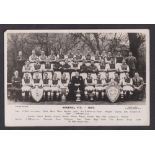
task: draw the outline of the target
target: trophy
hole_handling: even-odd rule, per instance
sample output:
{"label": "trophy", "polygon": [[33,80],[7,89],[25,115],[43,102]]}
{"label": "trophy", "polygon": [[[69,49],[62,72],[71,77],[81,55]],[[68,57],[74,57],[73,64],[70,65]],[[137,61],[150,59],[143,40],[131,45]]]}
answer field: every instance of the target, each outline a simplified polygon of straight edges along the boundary
{"label": "trophy", "polygon": [[77,102],[81,101],[81,96],[79,88],[78,89],[76,93],[76,100]]}

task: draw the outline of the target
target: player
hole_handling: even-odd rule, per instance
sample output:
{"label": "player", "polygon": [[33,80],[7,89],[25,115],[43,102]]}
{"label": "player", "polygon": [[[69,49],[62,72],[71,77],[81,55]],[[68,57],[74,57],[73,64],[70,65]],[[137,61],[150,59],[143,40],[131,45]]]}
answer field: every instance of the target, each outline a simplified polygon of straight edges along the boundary
{"label": "player", "polygon": [[38,59],[38,57],[35,52],[35,50],[32,50],[32,54],[29,58],[30,63],[35,63],[36,59]]}
{"label": "player", "polygon": [[104,86],[104,81],[101,77],[101,74],[98,74],[97,77],[97,79],[95,79],[95,90],[96,98],[99,99],[99,95],[101,95],[102,99],[104,98],[104,89],[103,84]]}
{"label": "player", "polygon": [[114,78],[116,76],[114,75],[117,70],[116,67],[114,58],[113,60],[112,58],[110,64],[107,64],[107,72],[109,72],[109,76],[110,78]]}
{"label": "player", "polygon": [[121,52],[118,52],[116,56],[116,60],[115,58],[116,62],[116,68],[118,68],[119,69],[121,65],[123,60],[123,55],[122,57]]}
{"label": "player", "polygon": [[86,79],[85,80],[85,97],[87,101],[88,97],[89,97],[92,102],[94,99],[95,94],[95,90],[94,83],[95,85],[93,77],[92,78],[91,73],[88,73],[88,75]]}
{"label": "player", "polygon": [[71,65],[72,73],[71,72],[71,77],[74,76],[75,76],[76,69],[77,70],[79,70],[80,69],[79,64],[76,58],[74,56],[73,61]]}
{"label": "player", "polygon": [[87,60],[83,59],[82,64],[80,67],[80,77],[81,75],[83,79],[86,79],[87,78],[88,66],[86,65],[86,61]]}
{"label": "player", "polygon": [[126,78],[126,73],[130,72],[129,71],[129,67],[126,63],[125,59],[123,59],[122,64],[120,66],[119,70],[120,74],[120,78],[123,79],[125,76]]}
{"label": "player", "polygon": [[51,53],[48,57],[48,59],[52,64],[56,61],[56,57],[53,51],[54,50],[51,50]]}
{"label": "player", "polygon": [[123,90],[125,98],[130,98],[131,95],[133,95],[133,81],[131,77],[130,79],[129,73],[126,73],[126,77],[124,77],[123,82]]}
{"label": "player", "polygon": [[43,85],[42,77],[40,76],[39,72],[36,72],[35,76],[33,78],[32,83],[33,87],[42,87]]}
{"label": "player", "polygon": [[48,78],[51,80],[52,79],[53,65],[54,64],[51,64],[49,59],[47,59],[45,64],[43,65],[42,70],[43,72],[48,74]]}
{"label": "player", "polygon": [[31,76],[31,73],[33,69],[33,68],[30,64],[29,60],[28,59],[25,63],[25,64],[22,69],[22,72],[25,74],[23,75],[24,77],[26,72],[27,73]]}
{"label": "player", "polygon": [[129,75],[130,73],[130,77],[133,77],[135,75],[136,67],[137,60],[136,59],[132,54],[132,52],[129,52],[129,56],[125,59],[127,64],[128,64],[130,71]]}
{"label": "player", "polygon": [[[111,64],[111,60],[113,59],[112,54],[111,52],[108,52],[107,57],[106,55],[105,60],[106,64]],[[115,61],[114,60],[114,62],[115,62]]]}
{"label": "player", "polygon": [[68,59],[66,59],[64,64],[62,66],[62,72],[66,74],[67,77],[70,81],[70,76],[71,66],[68,61]]}
{"label": "player", "polygon": [[97,72],[98,74],[98,69],[93,60],[91,60],[91,63],[88,67],[88,73],[92,73],[91,74],[95,80],[96,76]]}
{"label": "player", "polygon": [[43,81],[43,86],[44,94],[43,95],[45,101],[46,97],[49,101],[51,94],[51,81],[48,76],[48,73],[46,72],[45,71]]}
{"label": "player", "polygon": [[101,78],[103,78],[104,80],[107,69],[107,64],[106,64],[104,59],[102,59],[101,58],[100,63],[98,67],[98,70],[101,76]]}
{"label": "player", "polygon": [[47,56],[46,56],[44,51],[41,51],[41,55],[39,57],[39,61],[42,65],[43,64],[46,62]]}
{"label": "player", "polygon": [[33,73],[33,79],[36,73],[39,74],[39,77],[42,77],[42,66],[39,61],[39,58],[37,58],[35,63],[34,63],[32,71]]}
{"label": "player", "polygon": [[61,96],[62,100],[66,100],[66,98],[69,92],[68,86],[69,84],[69,80],[64,72],[63,74],[60,81],[60,82]]}
{"label": "player", "polygon": [[22,80],[22,94],[23,100],[30,99],[31,95],[32,80],[32,75],[31,77],[29,73],[25,73],[25,75]]}
{"label": "player", "polygon": [[58,101],[60,94],[60,80],[57,76],[57,73],[54,73],[52,80],[51,87],[51,98],[53,101],[54,97],[55,96]]}

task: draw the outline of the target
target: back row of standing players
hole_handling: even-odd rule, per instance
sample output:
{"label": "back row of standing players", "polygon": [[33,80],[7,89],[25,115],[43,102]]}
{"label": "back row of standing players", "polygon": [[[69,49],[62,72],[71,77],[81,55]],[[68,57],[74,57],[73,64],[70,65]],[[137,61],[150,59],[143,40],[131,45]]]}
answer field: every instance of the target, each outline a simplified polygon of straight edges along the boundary
{"label": "back row of standing players", "polygon": [[[93,57],[89,52],[85,57],[79,50],[75,55],[70,52],[67,56],[62,53],[55,55],[52,50],[50,56],[46,56],[44,51],[41,51],[41,55],[37,57],[35,50],[33,50],[31,55],[30,55],[28,60],[25,61],[23,57],[22,51],[19,51],[17,58],[17,69],[19,73],[19,78],[22,78],[22,92],[28,91],[30,87],[25,86],[30,85],[34,86],[37,84],[44,86],[49,90],[46,86],[48,85],[52,89],[54,89],[53,85],[58,85],[59,88],[65,86],[69,87],[69,83],[74,86],[69,90],[77,89],[73,83],[81,83],[81,90],[86,96],[90,90],[97,91],[97,89],[102,90],[103,94],[106,87],[111,81],[115,81],[119,85],[123,87],[128,86],[128,85],[132,87],[125,87],[128,89],[123,91],[125,92],[128,91],[133,92],[134,90],[138,92],[138,98],[141,98],[142,87],[144,82],[142,77],[136,72],[136,58],[132,54],[132,52],[129,52],[129,56],[124,58],[119,51],[116,56],[113,56],[111,52],[105,53],[100,55],[98,51]],[[14,82],[15,75],[11,81]],[[80,82],[80,78],[82,78],[83,82]],[[25,65],[22,63],[25,62]]]}

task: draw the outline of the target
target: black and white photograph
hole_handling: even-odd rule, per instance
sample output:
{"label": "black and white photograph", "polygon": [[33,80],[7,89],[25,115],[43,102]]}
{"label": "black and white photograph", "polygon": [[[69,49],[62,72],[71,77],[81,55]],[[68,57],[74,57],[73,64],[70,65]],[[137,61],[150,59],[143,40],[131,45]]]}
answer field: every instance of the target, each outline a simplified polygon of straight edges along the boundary
{"label": "black and white photograph", "polygon": [[[133,120],[134,114],[139,116],[135,119],[147,125],[149,124],[149,52],[149,30],[133,30],[135,29],[123,30],[119,29],[115,30],[78,30],[9,30],[5,32],[5,58],[6,62],[5,71],[5,111],[7,122],[15,122],[18,127],[18,123],[22,126],[24,123],[24,119],[31,122],[30,124],[36,126],[40,125],[47,126],[52,124],[47,122],[51,120],[55,122],[53,125],[65,125],[63,120],[58,116],[55,120],[49,116],[50,117],[40,116],[39,119],[34,116],[32,117],[25,114],[40,109],[49,114],[49,112],[56,113],[56,115],[67,110],[69,114],[66,116],[65,120],[72,125],[77,124],[82,126],[93,125],[93,119],[84,117],[90,112],[95,114],[98,110],[102,121],[98,121],[97,125],[117,125],[117,121],[122,121],[122,125],[128,125],[124,119],[129,119],[129,125],[136,124]],[[124,108],[124,112],[130,116],[131,114],[133,118],[119,118],[115,115],[109,118],[109,114],[113,113],[122,114],[122,108]],[[77,114],[83,113],[79,121],[71,120],[78,115]],[[12,114],[18,117],[13,119]],[[102,112],[102,108],[107,111]],[[56,109],[61,106],[62,109]],[[44,108],[45,106],[48,110],[44,110]],[[40,121],[45,123],[36,123]],[[58,118],[59,123],[56,123]],[[24,110],[20,108],[27,108]],[[116,109],[116,111],[110,111]],[[132,112],[129,110],[135,110]],[[33,106],[34,110],[31,109]]]}

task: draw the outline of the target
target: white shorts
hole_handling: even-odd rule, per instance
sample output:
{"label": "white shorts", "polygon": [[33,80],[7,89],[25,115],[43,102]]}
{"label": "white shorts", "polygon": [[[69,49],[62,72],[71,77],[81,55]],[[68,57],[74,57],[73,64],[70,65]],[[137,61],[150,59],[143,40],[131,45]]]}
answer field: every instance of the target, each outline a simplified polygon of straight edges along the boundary
{"label": "white shorts", "polygon": [[86,79],[87,77],[87,73],[80,73],[80,77],[81,75],[83,79]]}
{"label": "white shorts", "polygon": [[95,89],[97,91],[103,91],[104,89],[104,87],[100,86],[96,86]]}
{"label": "white shorts", "polygon": [[22,88],[22,92],[31,91],[31,87],[29,86],[23,86]]}
{"label": "white shorts", "polygon": [[52,86],[51,89],[52,92],[59,92],[61,90],[56,86]]}
{"label": "white shorts", "polygon": [[126,91],[133,91],[133,87],[129,86],[123,86],[123,90]]}
{"label": "white shorts", "polygon": [[45,91],[51,91],[51,87],[47,86],[44,86],[43,89]]}
{"label": "white shorts", "polygon": [[85,89],[87,91],[94,91],[95,90],[94,86],[86,86]]}

